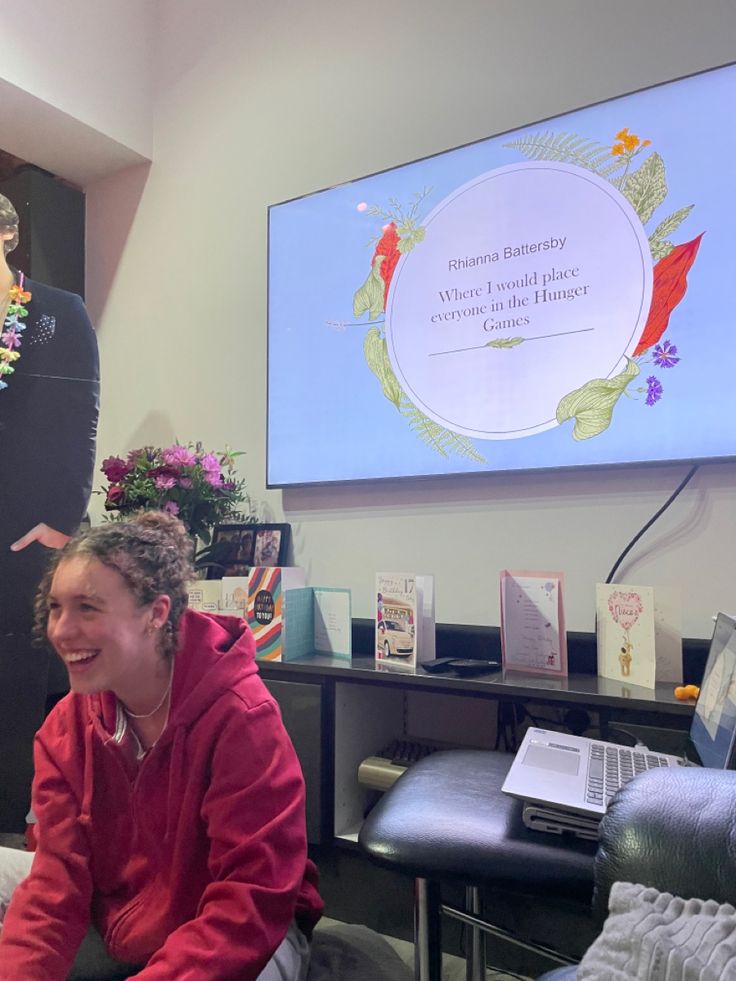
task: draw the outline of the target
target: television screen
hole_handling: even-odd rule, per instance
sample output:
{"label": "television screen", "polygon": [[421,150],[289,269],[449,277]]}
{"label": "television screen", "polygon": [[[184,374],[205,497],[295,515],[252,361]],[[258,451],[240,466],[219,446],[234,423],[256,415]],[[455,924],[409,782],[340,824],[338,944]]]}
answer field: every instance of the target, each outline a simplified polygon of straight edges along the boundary
{"label": "television screen", "polygon": [[724,458],[736,456],[736,331],[731,293],[736,202],[732,173],[736,150],[736,129],[728,122],[736,97],[736,64],[633,93],[280,204],[269,207],[267,479],[269,487],[381,478]]}

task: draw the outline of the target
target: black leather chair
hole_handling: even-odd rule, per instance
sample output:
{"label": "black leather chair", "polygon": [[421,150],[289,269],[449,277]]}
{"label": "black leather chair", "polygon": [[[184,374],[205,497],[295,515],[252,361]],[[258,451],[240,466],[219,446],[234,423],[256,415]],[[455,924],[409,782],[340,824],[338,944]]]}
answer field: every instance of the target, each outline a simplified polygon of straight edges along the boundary
{"label": "black leather chair", "polygon": [[[615,881],[634,882],[686,898],[713,899],[720,903],[736,904],[736,772],[693,768],[645,772],[621,789],[611,802],[601,825],[599,845],[595,859],[593,906],[601,924],[606,917],[610,889]],[[562,967],[546,973],[538,981],[575,981],[576,967]]]}
{"label": "black leather chair", "polygon": [[[596,934],[590,911],[596,842],[564,839],[555,835],[529,830],[523,825],[521,803],[500,791],[514,755],[480,750],[453,750],[434,753],[412,766],[381,799],[361,827],[359,844],[374,861],[415,878],[415,976],[418,981],[441,981],[441,921],[444,914],[469,927],[468,978],[476,981],[485,976],[484,935],[510,939],[536,954],[548,955],[554,947],[553,963],[570,964],[579,959]],[[532,943],[519,936],[517,912],[535,906],[543,910],[546,902],[550,914],[542,917],[552,940]],[[578,910],[585,921],[569,929],[565,952],[561,952],[556,940]],[[442,893],[452,890],[453,884],[464,887],[464,900],[449,902]],[[515,910],[510,929],[504,921],[513,906]],[[569,915],[559,920],[557,911],[563,906]]]}

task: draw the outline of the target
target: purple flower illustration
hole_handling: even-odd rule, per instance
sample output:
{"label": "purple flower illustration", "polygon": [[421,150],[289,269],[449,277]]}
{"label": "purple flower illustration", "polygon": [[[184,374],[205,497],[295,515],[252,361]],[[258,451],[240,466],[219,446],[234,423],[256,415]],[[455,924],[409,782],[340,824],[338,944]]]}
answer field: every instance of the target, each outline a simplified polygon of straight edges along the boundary
{"label": "purple flower illustration", "polygon": [[654,376],[650,376],[646,379],[647,383],[647,394],[645,404],[651,406],[653,405],[661,399],[663,392],[663,388],[659,380]]}
{"label": "purple flower illustration", "polygon": [[681,360],[677,353],[677,347],[669,342],[667,339],[660,344],[655,345],[654,350],[654,361],[660,368],[669,368],[674,366]]}

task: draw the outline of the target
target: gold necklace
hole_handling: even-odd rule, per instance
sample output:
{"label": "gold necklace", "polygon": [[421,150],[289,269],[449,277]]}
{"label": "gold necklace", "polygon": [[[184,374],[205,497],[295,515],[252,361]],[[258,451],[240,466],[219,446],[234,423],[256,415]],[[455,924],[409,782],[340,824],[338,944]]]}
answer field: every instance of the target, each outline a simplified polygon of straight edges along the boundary
{"label": "gold necklace", "polygon": [[152,717],[160,710],[171,690],[173,678],[173,663],[172,661],[169,680],[166,688],[161,699],[154,709],[150,712],[145,714],[137,714],[130,711],[127,707],[123,706],[126,714],[129,718],[140,720],[148,719]]}

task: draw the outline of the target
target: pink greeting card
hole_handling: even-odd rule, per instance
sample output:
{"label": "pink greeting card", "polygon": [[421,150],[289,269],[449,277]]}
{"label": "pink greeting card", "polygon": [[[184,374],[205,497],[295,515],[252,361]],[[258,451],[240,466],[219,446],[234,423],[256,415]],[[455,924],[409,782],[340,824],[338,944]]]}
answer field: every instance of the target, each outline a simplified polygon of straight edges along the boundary
{"label": "pink greeting card", "polygon": [[515,571],[503,570],[500,577],[501,603],[501,642],[504,669],[536,675],[566,676],[568,672],[566,638],[562,589],[564,575],[559,572]]}

